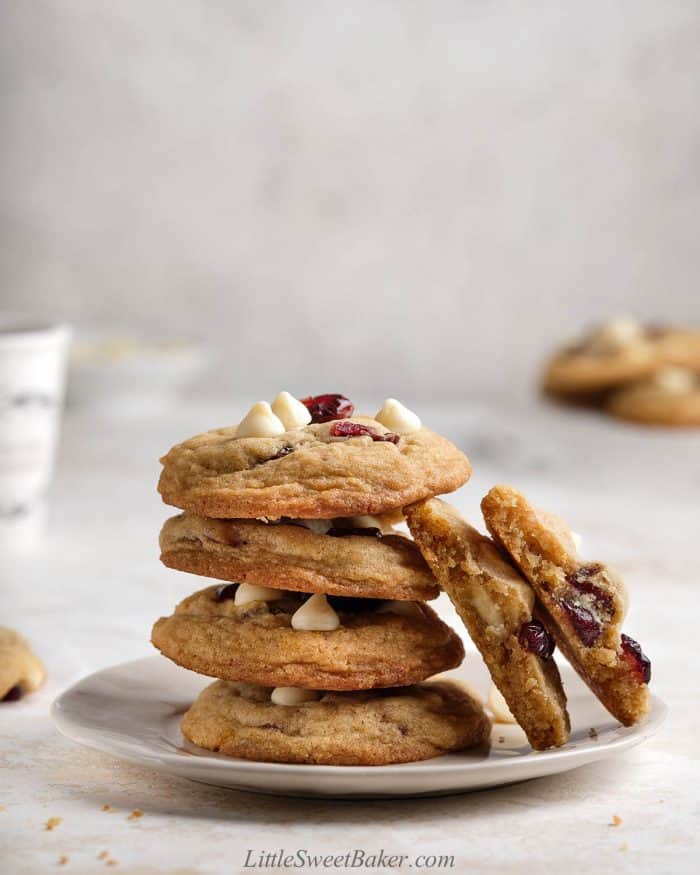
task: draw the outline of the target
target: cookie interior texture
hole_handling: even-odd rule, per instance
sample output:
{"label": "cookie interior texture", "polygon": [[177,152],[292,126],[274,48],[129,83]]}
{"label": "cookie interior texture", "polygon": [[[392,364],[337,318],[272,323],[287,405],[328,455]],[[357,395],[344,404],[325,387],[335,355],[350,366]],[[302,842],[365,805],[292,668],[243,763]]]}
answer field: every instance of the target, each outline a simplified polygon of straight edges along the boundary
{"label": "cookie interior texture", "polygon": [[360,534],[338,537],[318,533],[291,523],[276,525],[250,520],[212,520],[185,513],[167,520],[160,535],[161,559],[168,567],[212,578],[294,590],[360,597],[417,601],[433,599],[440,593],[436,581],[415,544],[399,533],[378,537]]}
{"label": "cookie interior texture", "polygon": [[[374,440],[370,437],[332,437],[332,421],[293,429],[275,438],[235,438],[236,427],[219,429],[202,434],[172,448],[162,459],[163,469],[158,488],[165,502],[203,517],[220,518],[331,518],[380,513],[435,494],[453,491],[468,480],[472,469],[466,456],[445,438],[425,428],[399,438],[397,443]],[[390,434],[378,421],[363,417],[352,417],[352,421],[369,426],[379,435]]]}
{"label": "cookie interior texture", "polygon": [[233,598],[216,601],[217,587],[209,587],[194,594],[180,603],[172,616],[161,618],[153,627],[152,642],[167,658],[196,672],[226,680],[250,682],[268,686],[298,686],[312,689],[345,690],[408,685],[425,679],[433,674],[458,666],[465,656],[461,639],[426,605],[417,602],[409,615],[381,612],[368,600],[349,599],[346,611],[336,602],[342,625],[333,631],[305,631],[292,628],[290,620],[305,598],[299,594],[287,593],[280,601],[257,601],[238,607]]}
{"label": "cookie interior texture", "polygon": [[447,681],[436,681],[400,688],[362,692],[324,692],[319,700],[292,707],[276,705],[269,701],[270,689],[218,680],[202,692],[183,718],[182,729],[184,736],[198,746],[227,755],[260,761],[341,765],[380,765],[421,760],[488,743],[490,723],[481,705],[460,685]]}
{"label": "cookie interior texture", "polygon": [[525,579],[501,554],[492,542],[467,523],[455,509],[443,501],[433,499],[407,507],[405,512],[412,533],[444,589],[448,594],[481,654],[495,683],[534,749],[543,749],[564,744],[568,738],[570,726],[565,697],[557,667],[550,655],[545,659],[528,651],[521,643],[519,634],[524,625],[533,622],[534,593]]}
{"label": "cookie interior texture", "polygon": [[626,590],[617,575],[601,563],[584,563],[548,522],[547,518],[530,505],[521,493],[509,486],[496,486],[489,492],[482,502],[482,510],[489,530],[498,543],[504,547],[533,586],[541,603],[547,625],[563,653],[606,708],[625,726],[638,721],[648,709],[648,689],[643,679],[642,666],[624,646],[620,628],[627,606]]}

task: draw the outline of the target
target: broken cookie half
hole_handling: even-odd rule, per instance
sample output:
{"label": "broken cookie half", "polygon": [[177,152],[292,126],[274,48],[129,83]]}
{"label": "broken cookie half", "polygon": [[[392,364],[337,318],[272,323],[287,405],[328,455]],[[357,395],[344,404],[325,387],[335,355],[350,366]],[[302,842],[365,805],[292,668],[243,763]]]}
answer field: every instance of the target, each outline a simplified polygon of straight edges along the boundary
{"label": "broken cookie half", "polygon": [[519,571],[510,564],[491,540],[478,532],[450,505],[438,499],[431,499],[408,506],[404,511],[411,532],[438,581],[449,596],[481,654],[497,687],[515,718],[525,732],[532,747],[539,750],[562,745],[567,741],[570,729],[565,696],[557,667],[552,657],[554,642],[537,615],[534,591]]}

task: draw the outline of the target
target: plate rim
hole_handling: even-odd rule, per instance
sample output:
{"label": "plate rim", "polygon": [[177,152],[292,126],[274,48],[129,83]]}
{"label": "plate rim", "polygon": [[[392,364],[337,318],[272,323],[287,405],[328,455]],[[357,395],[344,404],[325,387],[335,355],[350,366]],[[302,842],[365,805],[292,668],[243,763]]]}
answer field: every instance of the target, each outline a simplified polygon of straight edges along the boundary
{"label": "plate rim", "polygon": [[[377,777],[420,774],[430,770],[432,774],[448,773],[473,774],[488,768],[489,772],[510,771],[528,771],[536,760],[580,760],[580,765],[603,758],[613,752],[622,752],[640,744],[656,733],[666,719],[668,707],[662,699],[650,691],[650,709],[643,721],[631,727],[618,727],[626,733],[583,749],[576,743],[569,742],[560,748],[551,748],[545,751],[529,750],[521,755],[499,759],[466,760],[462,763],[441,762],[442,757],[406,763],[386,765],[334,765],[268,762],[203,754],[187,756],[166,750],[155,754],[130,751],[116,739],[103,740],[104,733],[94,727],[86,727],[67,712],[65,704],[88,685],[118,669],[134,669],[145,664],[153,665],[164,657],[155,654],[104,667],[83,677],[61,692],[52,703],[49,713],[54,725],[61,734],[76,743],[111,755],[116,758],[161,769],[175,766],[179,774],[205,766],[212,766],[228,772],[288,776],[312,773],[319,776],[340,777],[344,775],[358,776],[364,773]],[[467,655],[478,658],[478,654],[471,652]],[[506,782],[519,780],[517,775]]]}

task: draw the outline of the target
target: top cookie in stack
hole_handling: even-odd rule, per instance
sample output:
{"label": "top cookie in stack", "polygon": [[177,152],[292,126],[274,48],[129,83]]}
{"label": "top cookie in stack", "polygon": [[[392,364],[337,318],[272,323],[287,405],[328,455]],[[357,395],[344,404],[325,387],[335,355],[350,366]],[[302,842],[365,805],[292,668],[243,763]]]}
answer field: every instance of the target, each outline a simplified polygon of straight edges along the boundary
{"label": "top cookie in stack", "polygon": [[419,418],[394,399],[388,399],[374,418],[354,415],[354,405],[341,395],[323,395],[299,401],[286,392],[280,393],[272,404],[257,402],[239,425],[206,432],[173,447],[163,459],[159,490],[165,502],[206,518],[249,518],[277,520],[283,517],[321,519],[385,513],[426,497],[455,490],[467,481],[472,470],[466,457],[446,439],[421,426]]}

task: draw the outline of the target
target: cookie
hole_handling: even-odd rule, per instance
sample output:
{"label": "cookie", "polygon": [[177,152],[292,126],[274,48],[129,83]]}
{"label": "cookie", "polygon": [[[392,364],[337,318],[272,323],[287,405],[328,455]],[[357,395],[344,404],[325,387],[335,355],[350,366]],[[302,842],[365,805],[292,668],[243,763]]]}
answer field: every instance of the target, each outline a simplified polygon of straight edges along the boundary
{"label": "cookie", "polygon": [[458,666],[464,657],[462,641],[428,606],[415,602],[375,602],[365,599],[342,599],[331,595],[327,602],[336,618],[337,628],[321,631],[299,628],[299,621],[294,616],[307,601],[301,594],[269,590],[269,601],[257,600],[240,605],[236,604],[236,584],[220,587],[209,587],[181,601],[172,616],[158,620],[153,628],[152,643],[166,656],[178,664],[199,673],[223,679],[273,686],[334,690],[363,689],[413,684],[438,672]]}
{"label": "cookie", "polygon": [[446,439],[422,426],[410,434],[394,434],[378,421],[364,417],[315,423],[295,428],[273,437],[236,437],[236,427],[208,431],[174,447],[163,457],[159,489],[164,502],[204,517],[221,518],[332,518],[381,513],[432,495],[455,490],[468,480],[471,470],[467,457]]}
{"label": "cookie", "polygon": [[410,686],[365,692],[323,692],[319,699],[290,707],[272,703],[269,690],[259,686],[217,681],[206,688],[186,713],[182,722],[182,731],[186,738],[200,747],[233,757],[272,762],[338,765],[383,765],[428,759],[449,752],[487,744],[490,733],[490,723],[480,703],[458,684],[448,681],[436,681]]}
{"label": "cookie", "polygon": [[700,331],[678,327],[653,324],[643,325],[631,319],[618,318],[595,327],[585,337],[556,354],[546,367],[542,385],[546,392],[573,401],[579,400],[603,403],[610,390],[646,379],[665,366],[677,366],[700,374]]}
{"label": "cookie", "polygon": [[700,373],[700,330],[668,326],[648,326],[647,333],[655,342],[661,365],[673,366],[690,370],[696,373]]}
{"label": "cookie", "polygon": [[612,395],[607,402],[607,408],[615,417],[648,425],[673,426],[700,426],[700,376],[692,371],[675,367],[668,367],[658,371],[649,379],[620,390]]}
{"label": "cookie", "polygon": [[497,543],[503,546],[532,585],[541,604],[545,623],[562,652],[612,715],[626,726],[636,723],[648,710],[648,685],[651,675],[651,664],[636,641],[621,633],[621,624],[626,613],[627,597],[623,583],[611,569],[599,562],[583,562],[549,517],[541,515],[520,492],[508,486],[496,486],[482,500],[482,509],[487,526]]}
{"label": "cookie", "polygon": [[39,658],[34,654],[26,640],[14,630],[4,627],[0,627],[0,702],[16,700],[37,689],[43,684],[46,676],[45,668]]}
{"label": "cookie", "polygon": [[552,657],[554,642],[536,616],[534,592],[522,575],[506,560],[492,542],[467,523],[454,508],[437,498],[408,506],[405,511],[410,530],[442,587],[448,594],[483,658],[495,684],[502,694],[510,710],[525,732],[532,747],[539,750],[565,744],[570,728],[565,696],[557,667]]}
{"label": "cookie", "polygon": [[655,340],[640,324],[628,319],[616,319],[596,327],[580,341],[563,349],[554,356],[547,365],[543,377],[543,387],[545,392],[558,396],[568,397],[585,396],[595,400],[598,394],[611,388],[641,379],[653,372],[659,363],[658,352]]}
{"label": "cookie", "polygon": [[212,520],[185,513],[166,521],[160,534],[161,559],[168,567],[217,579],[250,583],[304,592],[317,592],[343,596],[420,601],[436,598],[439,592],[437,583],[416,546],[410,539],[398,534],[382,535],[379,527],[346,528],[344,520],[328,521],[328,531],[323,535],[324,524],[316,532],[292,521],[274,524],[248,520]]}

